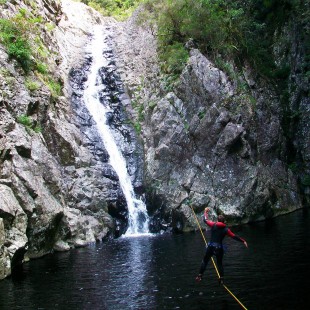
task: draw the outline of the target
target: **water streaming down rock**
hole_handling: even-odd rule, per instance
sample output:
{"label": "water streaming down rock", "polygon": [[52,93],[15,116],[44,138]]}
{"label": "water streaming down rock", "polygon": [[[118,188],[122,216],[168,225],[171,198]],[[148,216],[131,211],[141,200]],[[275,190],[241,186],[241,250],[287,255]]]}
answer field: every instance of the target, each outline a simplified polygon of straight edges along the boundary
{"label": "water streaming down rock", "polygon": [[[85,104],[95,122],[102,140],[109,155],[109,159],[110,163],[117,173],[122,190],[126,199],[129,215],[129,219],[128,228],[125,235],[137,235],[149,232],[149,220],[144,202],[136,197],[130,177],[128,173],[125,159],[122,154],[119,147],[116,143],[111,129],[109,125],[110,119],[113,115],[113,102],[118,94],[121,83],[115,80],[111,72],[115,71],[115,65],[113,61],[113,54],[109,44],[109,33],[108,29],[99,26],[94,29],[94,34],[93,39],[89,47],[89,51],[92,61],[87,81],[85,85],[84,98]],[[101,75],[106,73],[104,80]],[[107,81],[110,85],[106,85]]]}

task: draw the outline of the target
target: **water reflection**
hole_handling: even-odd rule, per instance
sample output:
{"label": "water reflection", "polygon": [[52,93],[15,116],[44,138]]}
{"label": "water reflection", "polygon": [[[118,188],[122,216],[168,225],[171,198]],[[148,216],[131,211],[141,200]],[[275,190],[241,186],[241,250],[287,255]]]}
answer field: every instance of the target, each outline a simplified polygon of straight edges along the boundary
{"label": "water reflection", "polygon": [[147,305],[155,308],[153,292],[155,285],[150,271],[152,268],[151,264],[152,258],[151,246],[152,238],[151,236],[141,236],[139,237],[121,238],[116,241],[115,244],[119,250],[115,258],[119,267],[118,270],[110,269],[110,280],[113,286],[117,288],[117,290],[107,292],[110,303],[109,309],[113,309],[111,306],[118,300],[123,309],[143,309]]}

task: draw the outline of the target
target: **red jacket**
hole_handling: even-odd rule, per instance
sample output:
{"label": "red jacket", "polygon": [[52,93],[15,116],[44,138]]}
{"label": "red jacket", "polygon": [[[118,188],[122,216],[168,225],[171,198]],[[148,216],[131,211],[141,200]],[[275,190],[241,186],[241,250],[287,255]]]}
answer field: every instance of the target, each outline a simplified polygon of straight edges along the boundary
{"label": "red jacket", "polygon": [[209,220],[208,217],[208,213],[206,210],[204,213],[204,221],[210,228],[211,226],[211,238],[210,242],[213,243],[217,243],[221,244],[223,239],[226,235],[236,240],[241,242],[245,242],[245,240],[232,232],[226,225],[225,223],[221,222],[214,222]]}

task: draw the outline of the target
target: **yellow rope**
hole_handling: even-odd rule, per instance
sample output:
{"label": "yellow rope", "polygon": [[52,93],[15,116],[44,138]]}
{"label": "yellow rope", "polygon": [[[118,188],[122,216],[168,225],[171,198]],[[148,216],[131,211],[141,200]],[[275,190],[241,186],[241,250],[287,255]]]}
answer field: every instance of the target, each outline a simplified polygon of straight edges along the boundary
{"label": "yellow rope", "polygon": [[228,288],[227,286],[223,284],[224,287],[229,293],[239,304],[243,309],[247,310],[247,309],[238,299]]}
{"label": "yellow rope", "polygon": [[[239,300],[228,288],[227,286],[223,284],[223,286],[227,291],[239,304],[243,309],[248,310]],[[200,231],[206,245],[207,247],[207,242],[205,237],[202,231],[202,229],[195,212],[192,206],[190,206],[192,210],[198,225]],[[213,264],[218,276],[219,279],[220,277],[220,275],[217,267],[214,261],[213,257],[211,257]]]}

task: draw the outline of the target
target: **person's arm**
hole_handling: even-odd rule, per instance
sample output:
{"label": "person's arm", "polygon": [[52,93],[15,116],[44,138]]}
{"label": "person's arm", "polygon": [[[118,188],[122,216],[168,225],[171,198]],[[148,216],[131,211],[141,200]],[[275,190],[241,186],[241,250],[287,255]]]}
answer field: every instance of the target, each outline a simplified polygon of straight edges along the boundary
{"label": "person's arm", "polygon": [[208,226],[212,227],[214,224],[214,222],[209,220],[208,218],[208,214],[210,210],[209,208],[205,208],[204,215],[204,221]]}
{"label": "person's arm", "polygon": [[246,247],[248,247],[247,242],[242,238],[235,234],[228,228],[227,231],[227,235],[235,240],[236,240],[243,243]]}

